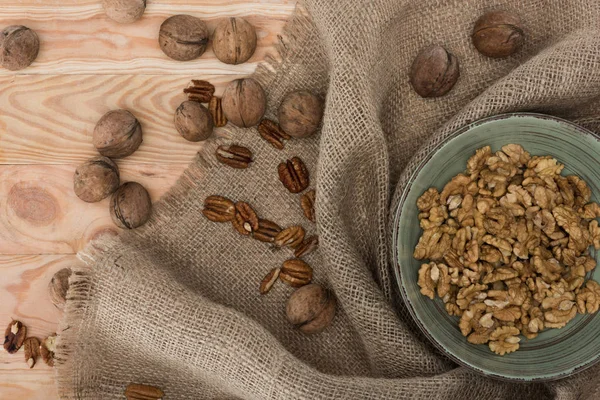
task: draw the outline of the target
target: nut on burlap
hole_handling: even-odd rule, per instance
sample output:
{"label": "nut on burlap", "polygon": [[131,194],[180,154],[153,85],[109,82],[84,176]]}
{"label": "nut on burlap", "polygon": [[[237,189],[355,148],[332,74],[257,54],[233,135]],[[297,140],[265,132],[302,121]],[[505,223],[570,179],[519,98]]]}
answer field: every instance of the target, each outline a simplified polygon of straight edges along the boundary
{"label": "nut on burlap", "polygon": [[[268,101],[265,117],[276,121],[277,104],[292,90],[309,90],[327,100],[321,133],[307,139],[286,141],[284,150],[277,150],[253,129],[226,127],[229,140],[210,144],[171,191],[156,206],[154,215],[147,225],[100,243],[102,254],[89,250],[81,255],[90,267],[75,271],[56,354],[60,395],[67,399],[121,398],[129,382],[160,386],[166,398],[323,399],[509,399],[593,399],[598,396],[597,365],[568,379],[544,384],[523,385],[487,379],[448,361],[421,336],[395,290],[391,275],[388,209],[398,202],[391,192],[406,180],[431,147],[468,122],[491,114],[527,109],[558,113],[597,131],[600,127],[598,115],[600,86],[600,3],[581,0],[558,2],[507,0],[501,5],[519,12],[528,28],[528,38],[519,52],[502,61],[482,57],[469,38],[475,22],[484,12],[499,7],[497,1],[421,0],[378,0],[369,2],[314,0],[305,3],[310,20],[301,7],[283,32],[287,44],[279,48],[283,61],[258,70],[254,77],[264,86]],[[213,223],[201,214],[205,197],[218,194],[236,201],[250,201],[260,216],[285,227],[301,224],[313,235],[317,232],[298,207],[299,195],[289,193],[278,180],[277,164],[298,155],[307,165],[316,197],[320,249],[308,257],[318,283],[331,289],[339,302],[333,324],[319,334],[306,336],[286,322],[284,305],[293,288],[277,284],[264,296],[256,289],[264,276],[292,255],[287,249],[272,251],[267,244],[235,232],[229,223]],[[411,89],[407,70],[421,47],[441,43],[460,59],[462,77],[444,98],[422,99]],[[251,148],[256,158],[251,168],[238,170],[221,165],[214,157],[215,146],[230,142]]]}

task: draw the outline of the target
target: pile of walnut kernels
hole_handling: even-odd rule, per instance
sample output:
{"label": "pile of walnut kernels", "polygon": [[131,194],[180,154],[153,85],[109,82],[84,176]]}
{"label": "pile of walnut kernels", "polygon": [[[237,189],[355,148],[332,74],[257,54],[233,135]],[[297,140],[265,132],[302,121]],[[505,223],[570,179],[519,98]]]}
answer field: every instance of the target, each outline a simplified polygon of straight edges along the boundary
{"label": "pile of walnut kernels", "polygon": [[442,299],[449,314],[460,317],[459,328],[470,344],[487,344],[493,352],[503,355],[519,349],[520,334],[531,340],[545,329],[563,327],[579,313],[596,313],[600,305],[600,285],[592,280],[585,281],[586,274],[595,268],[596,263],[589,253],[590,246],[600,249],[600,228],[596,218],[600,217],[600,205],[590,201],[591,190],[579,176],[561,176],[564,166],[551,156],[532,156],[519,145],[509,144],[493,154],[489,146],[479,149],[468,161],[465,173],[457,174],[440,192],[435,188],[429,188],[418,200],[419,218],[423,233],[414,251],[414,257],[419,260],[431,260],[420,267],[418,281],[422,294],[433,299],[436,293]]}

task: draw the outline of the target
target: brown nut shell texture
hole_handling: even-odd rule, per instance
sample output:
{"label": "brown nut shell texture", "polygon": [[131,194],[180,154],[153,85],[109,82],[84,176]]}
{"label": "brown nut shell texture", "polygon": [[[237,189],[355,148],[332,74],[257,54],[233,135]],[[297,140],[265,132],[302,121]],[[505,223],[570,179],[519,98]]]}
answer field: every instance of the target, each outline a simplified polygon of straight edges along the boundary
{"label": "brown nut shell texture", "polygon": [[457,81],[460,75],[459,68],[459,63],[456,57],[441,46],[434,45],[423,49],[417,56],[413,62],[410,72],[410,82],[415,91],[423,98],[443,96],[450,91]]}
{"label": "brown nut shell texture", "polygon": [[102,4],[106,14],[109,18],[119,23],[131,23],[140,19],[145,12],[146,4],[146,0],[103,0]]}
{"label": "brown nut shell texture", "polygon": [[113,161],[106,157],[101,156],[95,157],[87,161],[83,164],[77,167],[74,176],[74,192],[81,200],[91,203],[100,201],[108,196],[118,189],[120,182],[118,166]]}
{"label": "brown nut shell texture", "polygon": [[48,290],[49,296],[52,302],[57,308],[61,309],[65,306],[67,292],[69,287],[69,279],[72,273],[71,268],[63,268],[55,273],[48,285]]}
{"label": "brown nut shell texture", "polygon": [[27,334],[27,329],[20,321],[12,320],[8,325],[5,331],[5,338],[3,347],[8,353],[13,354],[17,352],[23,344],[26,338]]}
{"label": "brown nut shell texture", "polygon": [[278,112],[279,125],[284,132],[295,138],[305,138],[311,136],[316,133],[323,117],[323,102],[315,95],[307,91],[302,90],[290,93],[286,95],[279,107]]}
{"label": "brown nut shell texture", "polygon": [[335,315],[336,307],[336,301],[334,295],[328,290],[317,284],[310,284],[300,288],[293,293],[288,300],[286,307],[286,313],[288,321],[304,333],[309,334],[319,333],[331,324]]}
{"label": "brown nut shell texture", "polygon": [[240,64],[246,62],[255,52],[257,42],[257,38],[255,29],[246,19],[232,17],[222,21],[216,26],[213,36],[213,50],[217,58],[221,61],[228,64]]}
{"label": "brown nut shell texture", "polygon": [[178,61],[188,61],[199,57],[205,52],[208,41],[209,35],[208,29],[205,22],[195,17],[188,15],[175,15],[164,21],[160,28],[159,35],[159,44],[163,52],[169,57]]}
{"label": "brown nut shell texture", "polygon": [[214,125],[211,113],[201,104],[195,101],[184,101],[177,109],[175,113],[174,122],[176,128],[180,135],[185,139],[192,142],[196,142],[203,141],[209,138],[212,134]]}
{"label": "brown nut shell texture", "polygon": [[146,189],[140,184],[136,182],[127,182],[120,187],[112,196],[110,204],[110,209],[111,217],[114,223],[121,228],[132,229],[136,228],[146,223],[150,217],[152,209],[151,199]]}
{"label": "brown nut shell texture", "polygon": [[514,13],[500,10],[487,13],[480,17],[475,24],[472,35],[472,40],[474,45],[480,53],[486,56],[496,58],[502,58],[507,57],[517,52],[523,45],[525,35],[523,25],[520,17]]}
{"label": "brown nut shell texture", "polygon": [[128,156],[137,150],[142,142],[142,131],[140,123],[132,113],[126,110],[120,109],[107,112],[98,122],[93,133],[93,144],[100,154],[106,157],[115,158],[120,158]]}
{"label": "brown nut shell texture", "polygon": [[222,105],[223,111],[228,121],[239,127],[243,127],[247,128],[257,125],[260,121],[264,114],[266,109],[266,96],[262,87],[258,82],[251,78],[238,79],[231,82],[227,87],[222,97]]}
{"label": "brown nut shell texture", "polygon": [[18,25],[13,25],[5,28],[0,34],[0,65],[4,68],[13,71],[21,70],[31,65],[36,58],[39,52],[39,39],[36,33],[32,30],[24,26]]}

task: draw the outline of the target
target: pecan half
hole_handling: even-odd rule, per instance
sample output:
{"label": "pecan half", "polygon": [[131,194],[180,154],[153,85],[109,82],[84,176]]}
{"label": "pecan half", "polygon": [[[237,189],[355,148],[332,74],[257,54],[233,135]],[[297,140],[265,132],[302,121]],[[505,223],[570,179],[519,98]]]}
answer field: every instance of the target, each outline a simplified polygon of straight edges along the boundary
{"label": "pecan half", "polygon": [[44,361],[48,366],[53,367],[54,365],[54,356],[56,349],[56,334],[49,336],[41,343],[39,348],[41,356]]}
{"label": "pecan half", "polygon": [[277,123],[271,120],[267,119],[263,119],[258,126],[258,131],[261,137],[268,142],[274,147],[280,150],[284,149],[284,144],[283,140],[288,140],[292,137],[284,132]]}
{"label": "pecan half", "polygon": [[229,166],[233,168],[239,169],[243,169],[248,168],[253,161],[253,156],[251,151],[247,148],[242,146],[236,145],[223,145],[218,147],[215,154],[218,161]]}
{"label": "pecan half", "polygon": [[283,185],[292,193],[300,193],[308,187],[309,183],[309,173],[303,161],[299,157],[294,157],[290,160],[288,160],[284,163],[279,164],[278,168],[279,178]]}
{"label": "pecan half", "polygon": [[296,248],[294,254],[296,258],[300,258],[307,255],[311,254],[315,250],[317,249],[319,243],[317,234],[309,237],[301,244]]}
{"label": "pecan half", "polygon": [[196,101],[202,103],[208,103],[211,99],[215,91],[215,87],[207,81],[201,80],[192,80],[190,86],[184,89],[184,93],[188,95],[188,99],[192,101]]}
{"label": "pecan half", "polygon": [[249,204],[245,202],[237,202],[235,205],[235,209],[236,213],[232,221],[234,227],[240,234],[245,235],[249,235],[253,232],[257,230],[259,226],[259,220],[257,214]]}
{"label": "pecan half", "polygon": [[312,189],[307,192],[303,194],[300,200],[301,207],[303,211],[306,218],[311,221],[315,223],[315,210],[314,208],[316,193],[314,189]]}
{"label": "pecan half", "polygon": [[274,242],[276,246],[281,247],[288,246],[295,249],[303,242],[305,235],[304,229],[300,226],[291,226],[281,231],[276,237]]}
{"label": "pecan half", "polygon": [[213,96],[210,100],[208,105],[208,109],[212,116],[213,120],[214,127],[222,127],[226,125],[228,121],[223,112],[221,98],[219,97]]}
{"label": "pecan half", "polygon": [[27,328],[19,321],[13,320],[7,327],[5,331],[5,335],[4,348],[8,353],[13,354],[17,352],[23,344],[26,337],[27,332]]}
{"label": "pecan half", "polygon": [[280,268],[274,268],[265,276],[261,282],[260,287],[260,293],[264,295],[265,294],[269,292],[279,277],[281,270]]}
{"label": "pecan half", "polygon": [[263,242],[272,243],[274,242],[277,235],[283,229],[279,225],[269,220],[264,219],[260,219],[259,222],[258,229],[253,232],[253,238]]}
{"label": "pecan half", "polygon": [[283,282],[293,287],[300,287],[306,285],[310,283],[312,279],[313,271],[311,267],[305,262],[299,259],[291,259],[284,262],[279,275],[279,279]]}
{"label": "pecan half", "polygon": [[148,385],[136,384],[129,384],[126,389],[124,394],[127,400],[160,400],[164,396],[164,392],[160,388]]}
{"label": "pecan half", "polygon": [[27,364],[29,368],[33,368],[40,354],[40,341],[35,337],[29,337],[23,343],[25,359]]}
{"label": "pecan half", "polygon": [[213,195],[206,198],[204,204],[204,208],[202,212],[205,217],[214,222],[228,222],[233,220],[235,215],[235,205],[233,201],[224,197],[216,195]]}

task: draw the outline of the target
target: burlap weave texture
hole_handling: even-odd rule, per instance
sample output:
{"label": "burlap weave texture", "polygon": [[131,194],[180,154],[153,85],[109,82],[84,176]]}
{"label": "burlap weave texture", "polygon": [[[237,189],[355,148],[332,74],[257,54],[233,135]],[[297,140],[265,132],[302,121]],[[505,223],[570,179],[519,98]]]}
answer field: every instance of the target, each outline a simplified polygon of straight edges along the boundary
{"label": "burlap weave texture", "polygon": [[[246,171],[233,170],[217,164],[212,154],[218,142],[210,143],[167,196],[157,203],[153,219],[144,227],[90,247],[82,256],[87,265],[74,276],[60,333],[57,373],[60,394],[63,399],[120,399],[128,382],[149,383],[162,387],[169,399],[550,399],[599,399],[598,365],[565,380],[542,384],[521,385],[491,380],[449,362],[415,331],[394,287],[391,275],[389,214],[407,177],[428,150],[457,128],[484,116],[513,111],[538,111],[566,118],[600,131],[600,2],[579,0],[521,1],[395,0],[308,0],[289,22],[278,60],[261,67],[254,76],[266,87],[269,103],[267,117],[273,117],[284,94],[296,89],[310,89],[327,101],[321,136],[288,142],[284,151],[278,151],[260,139],[255,130],[229,129],[227,141],[249,146],[256,155],[256,162]],[[303,219],[297,196],[288,193],[277,180],[276,164],[296,154],[309,165],[312,186],[317,188],[317,211],[320,251],[307,259],[315,269],[316,279],[333,289],[340,303],[334,325],[321,334],[308,337],[292,329],[285,320],[284,305],[291,289],[279,283],[267,296],[258,295],[258,281],[273,267],[290,257],[290,253],[241,236],[228,225],[209,222],[200,213],[205,196],[218,194],[252,203],[260,215],[284,226],[300,223],[313,233],[318,229]],[[502,8],[519,12],[526,26],[527,43],[516,56],[497,61],[480,55],[469,41],[474,21],[485,11]],[[442,44],[460,59],[461,77],[449,95],[438,99],[421,99],[409,87],[407,71],[417,51],[428,44]]]}

